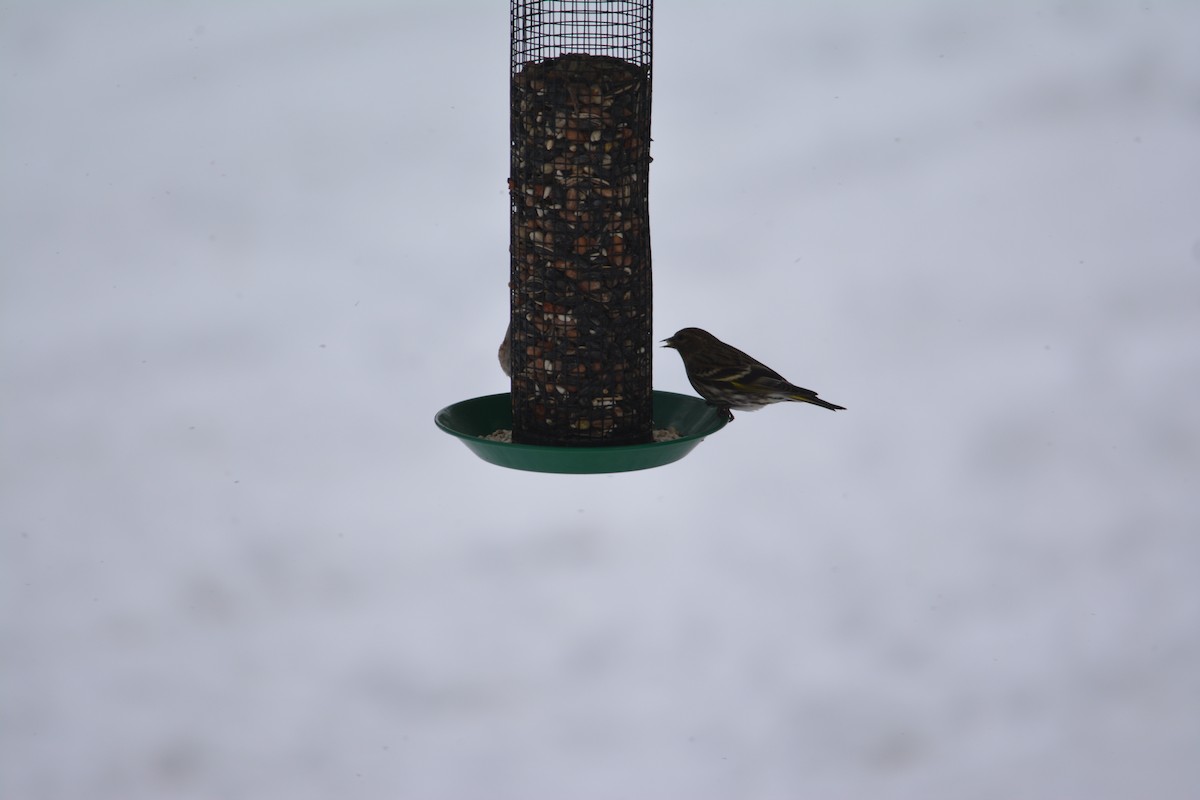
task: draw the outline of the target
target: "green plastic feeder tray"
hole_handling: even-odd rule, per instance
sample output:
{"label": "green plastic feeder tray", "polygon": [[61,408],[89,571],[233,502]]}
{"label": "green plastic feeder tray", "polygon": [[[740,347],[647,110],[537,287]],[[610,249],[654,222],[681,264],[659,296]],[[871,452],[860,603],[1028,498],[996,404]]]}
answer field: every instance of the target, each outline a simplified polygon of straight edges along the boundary
{"label": "green plastic feeder tray", "polygon": [[577,474],[622,472],[653,468],[674,462],[684,457],[708,435],[722,429],[727,422],[726,415],[699,398],[669,392],[653,391],[654,428],[673,429],[680,435],[675,439],[636,445],[588,446],[549,446],[505,442],[482,438],[496,431],[512,427],[511,398],[507,393],[478,397],[448,406],[436,414],[435,422],[443,431],[457,437],[473,452],[485,461],[499,466],[536,472]]}

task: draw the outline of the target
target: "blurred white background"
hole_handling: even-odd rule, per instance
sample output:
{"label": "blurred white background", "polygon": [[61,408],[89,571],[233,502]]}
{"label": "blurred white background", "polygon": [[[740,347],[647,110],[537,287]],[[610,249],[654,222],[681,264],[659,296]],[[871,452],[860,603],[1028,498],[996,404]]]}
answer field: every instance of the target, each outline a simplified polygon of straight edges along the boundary
{"label": "blurred white background", "polygon": [[[836,414],[797,404],[744,415],[674,466],[614,476],[545,476],[490,467],[432,425],[440,406],[507,388],[494,354],[507,318],[507,8],[505,2],[0,2],[0,797],[10,800],[76,798],[1187,798],[1200,780],[1200,70],[1200,4],[1168,2],[705,2],[661,0],[656,17],[652,190],[656,339],[698,324],[850,410]],[[690,393],[678,356],[659,351],[656,388]]]}

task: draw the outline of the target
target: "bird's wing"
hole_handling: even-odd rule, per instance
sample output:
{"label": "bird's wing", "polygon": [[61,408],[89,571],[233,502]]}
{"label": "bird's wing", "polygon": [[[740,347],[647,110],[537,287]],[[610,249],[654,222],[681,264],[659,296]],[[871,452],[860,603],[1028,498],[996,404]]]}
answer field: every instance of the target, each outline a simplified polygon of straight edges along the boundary
{"label": "bird's wing", "polygon": [[751,391],[769,391],[815,398],[818,393],[792,384],[777,373],[764,366],[757,369],[750,370],[751,374],[744,376],[744,379],[734,381],[734,387]]}
{"label": "bird's wing", "polygon": [[799,396],[815,400],[818,399],[818,393],[812,390],[796,386],[792,384],[788,383],[787,388],[790,394],[794,396]]}
{"label": "bird's wing", "polygon": [[694,370],[698,377],[715,382],[736,383],[753,371],[751,365],[743,365],[734,364],[730,365],[716,365],[699,367]]}

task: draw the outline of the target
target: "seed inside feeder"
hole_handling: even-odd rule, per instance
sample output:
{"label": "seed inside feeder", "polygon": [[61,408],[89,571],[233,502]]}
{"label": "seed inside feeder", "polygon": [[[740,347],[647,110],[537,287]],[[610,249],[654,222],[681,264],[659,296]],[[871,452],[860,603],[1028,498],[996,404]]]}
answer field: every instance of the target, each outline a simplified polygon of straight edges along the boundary
{"label": "seed inside feeder", "polygon": [[[649,68],[608,56],[571,53],[523,66],[512,79],[512,173],[510,184],[512,219],[512,256],[513,354],[514,437],[520,442],[560,444],[608,444],[646,442],[651,440],[650,257],[648,194],[650,87]],[[592,402],[604,396],[623,398],[620,407]]]}

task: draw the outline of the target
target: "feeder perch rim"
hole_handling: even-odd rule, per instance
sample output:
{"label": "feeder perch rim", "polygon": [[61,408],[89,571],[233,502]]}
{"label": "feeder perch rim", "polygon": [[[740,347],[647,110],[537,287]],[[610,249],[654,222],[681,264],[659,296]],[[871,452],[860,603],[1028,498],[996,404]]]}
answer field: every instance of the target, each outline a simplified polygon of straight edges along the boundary
{"label": "feeder perch rim", "polygon": [[653,394],[655,428],[675,428],[680,435],[676,439],[638,444],[594,445],[546,445],[496,441],[482,438],[496,430],[511,428],[511,394],[505,393],[473,398],[443,408],[434,416],[437,427],[462,441],[475,455],[492,464],[520,470],[553,473],[592,474],[641,470],[673,463],[690,453],[705,437],[722,429],[728,422],[726,415],[699,397],[655,390]]}

